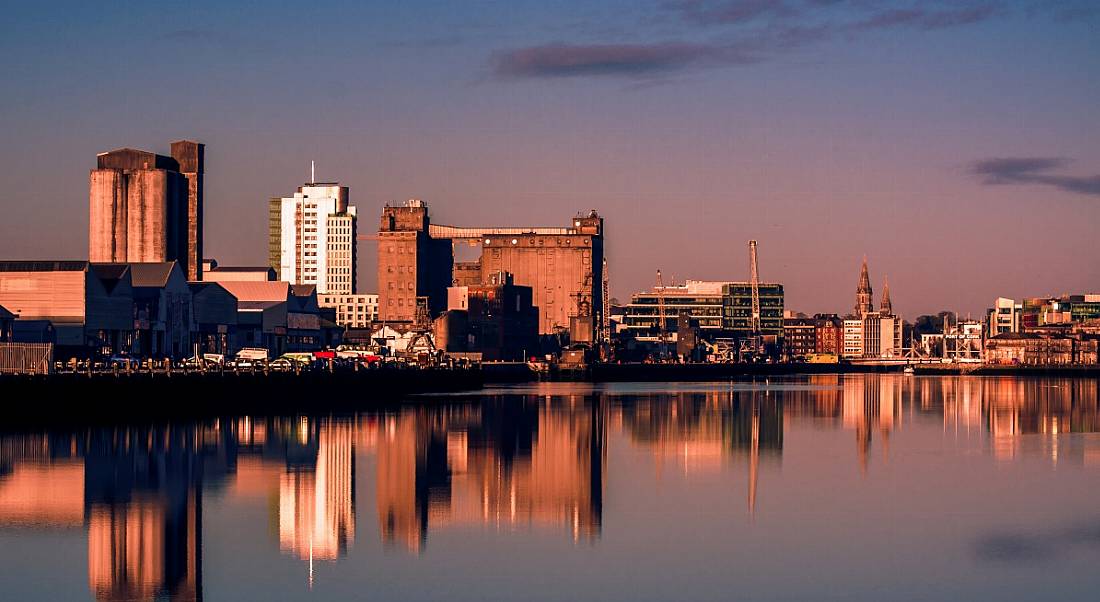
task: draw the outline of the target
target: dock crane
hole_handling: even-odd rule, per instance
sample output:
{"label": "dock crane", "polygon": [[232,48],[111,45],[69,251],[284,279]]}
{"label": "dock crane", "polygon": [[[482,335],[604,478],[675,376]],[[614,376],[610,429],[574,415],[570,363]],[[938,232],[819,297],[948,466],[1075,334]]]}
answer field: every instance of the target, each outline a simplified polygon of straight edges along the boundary
{"label": "dock crane", "polygon": [[761,315],[759,289],[759,279],[757,257],[757,240],[749,240],[750,274],[751,293],[752,313],[751,328],[753,336],[759,336],[761,329]]}
{"label": "dock crane", "polygon": [[659,359],[663,361],[667,356],[667,327],[665,313],[665,305],[664,288],[661,270],[659,268],[656,272],[656,279],[655,292],[657,296],[658,304],[658,313],[657,317],[658,327],[658,349]]}
{"label": "dock crane", "polygon": [[759,278],[757,254],[757,240],[748,241],[749,249],[751,304],[750,327],[750,334],[742,343],[740,347],[742,358],[746,355],[754,355],[760,352],[762,346],[760,297],[759,292]]}

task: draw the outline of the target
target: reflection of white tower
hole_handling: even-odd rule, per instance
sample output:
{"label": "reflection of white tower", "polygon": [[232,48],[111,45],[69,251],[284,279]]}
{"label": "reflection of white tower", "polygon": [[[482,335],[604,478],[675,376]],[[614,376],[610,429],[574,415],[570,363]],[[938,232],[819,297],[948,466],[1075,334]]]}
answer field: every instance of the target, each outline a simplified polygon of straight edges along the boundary
{"label": "reflection of white tower", "polygon": [[280,550],[310,561],[312,581],[312,560],[334,560],[345,553],[354,536],[354,502],[353,429],[350,423],[326,423],[318,429],[318,455],[314,471],[287,472],[281,476],[279,501]]}

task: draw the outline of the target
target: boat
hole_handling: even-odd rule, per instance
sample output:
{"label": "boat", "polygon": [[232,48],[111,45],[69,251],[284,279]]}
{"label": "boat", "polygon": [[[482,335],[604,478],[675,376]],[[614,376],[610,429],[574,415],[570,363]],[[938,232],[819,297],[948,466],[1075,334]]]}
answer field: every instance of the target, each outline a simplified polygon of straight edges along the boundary
{"label": "boat", "polygon": [[915,373],[915,369],[911,366],[906,366],[903,370],[903,374],[908,375],[914,375]]}

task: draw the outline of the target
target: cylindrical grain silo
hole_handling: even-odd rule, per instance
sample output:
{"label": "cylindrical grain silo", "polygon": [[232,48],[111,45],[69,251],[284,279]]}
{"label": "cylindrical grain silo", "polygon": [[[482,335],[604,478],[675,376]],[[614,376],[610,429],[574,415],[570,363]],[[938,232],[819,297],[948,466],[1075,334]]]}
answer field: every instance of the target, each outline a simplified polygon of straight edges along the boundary
{"label": "cylindrical grain silo", "polygon": [[162,262],[168,260],[168,235],[170,206],[168,172],[164,170],[154,169],[143,169],[130,172],[127,200],[128,206],[127,235],[127,262]]}
{"label": "cylindrical grain silo", "polygon": [[127,248],[127,178],[121,170],[109,169],[95,169],[90,171],[89,224],[89,260],[93,262],[106,262],[125,261]]}

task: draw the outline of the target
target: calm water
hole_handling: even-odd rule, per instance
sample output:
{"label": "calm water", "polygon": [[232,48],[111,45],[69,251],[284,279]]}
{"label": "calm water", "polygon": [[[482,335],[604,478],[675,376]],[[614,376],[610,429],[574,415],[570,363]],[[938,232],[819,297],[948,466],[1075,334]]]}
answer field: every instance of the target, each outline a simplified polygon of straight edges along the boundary
{"label": "calm water", "polygon": [[0,437],[0,599],[61,599],[571,600],[888,599],[1094,599],[1100,585],[1100,409],[1096,380],[878,376],[783,378],[747,383],[575,385],[550,384],[490,389],[475,397],[436,398],[382,412],[323,418],[233,418],[203,422],[7,434]]}

